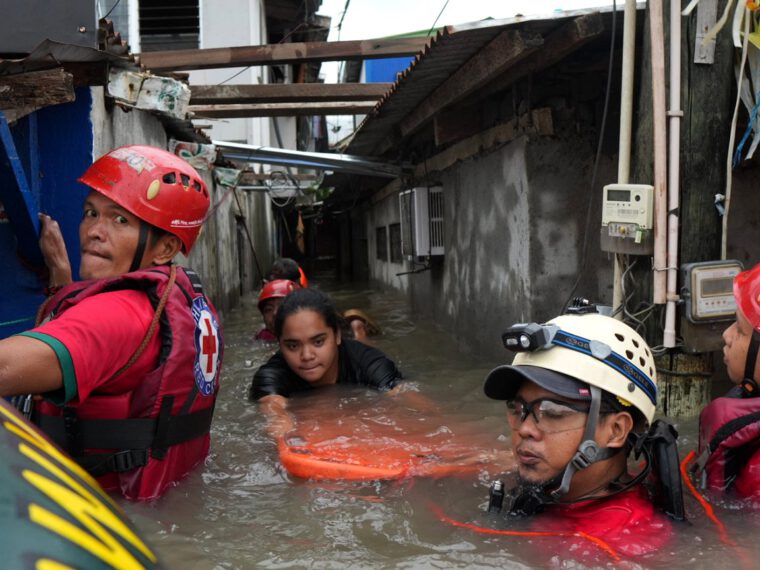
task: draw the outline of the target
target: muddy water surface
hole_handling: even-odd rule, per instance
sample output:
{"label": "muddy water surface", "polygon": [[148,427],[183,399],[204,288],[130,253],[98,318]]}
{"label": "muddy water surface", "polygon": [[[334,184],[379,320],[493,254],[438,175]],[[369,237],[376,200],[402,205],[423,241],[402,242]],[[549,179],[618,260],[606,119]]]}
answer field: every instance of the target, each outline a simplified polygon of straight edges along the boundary
{"label": "muddy water surface", "polygon": [[[439,513],[483,527],[520,529],[522,524],[485,513],[490,474],[482,470],[459,477],[421,478],[387,482],[318,482],[293,479],[280,467],[275,446],[263,430],[264,420],[246,396],[254,369],[268,358],[274,348],[255,344],[252,337],[262,324],[253,299],[246,299],[244,305],[223,318],[226,340],[225,366],[212,434],[212,452],[206,464],[153,505],[123,505],[142,532],[149,538],[168,568],[180,570],[270,568],[496,568],[581,567],[555,538],[523,538],[483,535],[442,521]],[[397,362],[407,378],[432,404],[429,415],[405,404],[390,406],[386,395],[358,390],[330,390],[291,402],[304,430],[320,430],[321,421],[333,431],[343,425],[349,438],[356,433],[414,434],[418,442],[472,441],[473,448],[508,449],[509,433],[502,416],[503,405],[482,396],[482,379],[496,363],[459,352],[453,339],[432,320],[414,318],[404,298],[394,293],[328,285],[340,308],[360,307],[374,316],[385,331],[375,344]],[[695,500],[687,499],[691,522],[676,524],[676,537],[668,548],[640,562],[643,568],[681,568],[688,564],[716,569],[741,567],[742,561],[760,558],[759,516],[727,503],[716,510],[739,547],[726,546]],[[675,422],[682,435],[683,451],[695,446],[696,421]],[[618,567],[607,554],[595,553],[591,565]]]}

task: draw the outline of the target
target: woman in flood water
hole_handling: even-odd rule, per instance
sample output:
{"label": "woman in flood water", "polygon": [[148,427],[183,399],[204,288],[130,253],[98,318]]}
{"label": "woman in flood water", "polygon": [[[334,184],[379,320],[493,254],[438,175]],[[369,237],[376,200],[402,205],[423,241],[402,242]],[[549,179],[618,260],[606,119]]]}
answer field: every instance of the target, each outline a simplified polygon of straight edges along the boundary
{"label": "woman in flood water", "polygon": [[401,375],[395,364],[380,351],[363,343],[341,337],[339,316],[331,299],[324,293],[315,289],[302,289],[291,292],[283,301],[275,317],[274,328],[281,349],[258,369],[254,376],[249,395],[251,400],[258,400],[268,418],[268,431],[275,437],[281,437],[292,428],[292,420],[287,411],[287,399],[294,393],[337,384],[347,384],[363,386],[383,391],[391,390],[398,385]]}

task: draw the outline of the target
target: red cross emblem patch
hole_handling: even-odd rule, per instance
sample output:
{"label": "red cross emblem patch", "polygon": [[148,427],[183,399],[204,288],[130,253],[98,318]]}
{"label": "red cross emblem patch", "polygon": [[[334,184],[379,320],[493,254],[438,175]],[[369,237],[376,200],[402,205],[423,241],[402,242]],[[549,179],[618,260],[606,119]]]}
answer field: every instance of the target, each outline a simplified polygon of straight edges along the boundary
{"label": "red cross emblem patch", "polygon": [[218,384],[218,374],[222,349],[220,332],[218,323],[214,315],[211,311],[204,297],[199,297],[193,300],[192,313],[196,324],[195,335],[196,356],[194,368],[195,381],[201,395],[208,396],[213,394]]}

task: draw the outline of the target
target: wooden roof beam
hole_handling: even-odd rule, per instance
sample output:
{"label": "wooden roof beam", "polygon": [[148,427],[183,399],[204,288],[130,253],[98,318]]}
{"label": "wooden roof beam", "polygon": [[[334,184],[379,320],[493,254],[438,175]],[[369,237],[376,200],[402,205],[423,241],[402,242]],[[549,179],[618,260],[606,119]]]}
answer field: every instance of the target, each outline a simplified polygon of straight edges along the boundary
{"label": "wooden roof beam", "polygon": [[400,38],[396,39],[378,39],[332,42],[302,42],[271,44],[254,46],[146,52],[136,56],[136,60],[142,65],[154,72],[287,64],[332,61],[374,59],[415,55],[424,49],[428,42],[428,38]]}
{"label": "wooden roof beam", "polygon": [[197,118],[243,118],[289,116],[345,115],[368,114],[375,106],[377,101],[357,101],[353,102],[282,103],[240,104],[206,105],[189,105],[188,111],[194,113]]}
{"label": "wooden roof beam", "polygon": [[478,90],[541,47],[544,42],[540,35],[507,29],[503,32],[463,65],[404,119],[400,125],[400,133],[405,136],[417,130],[425,123],[432,119],[434,115]]}
{"label": "wooden roof beam", "polygon": [[[545,38],[545,45],[536,55],[512,68],[508,74],[498,79],[480,93],[484,97],[497,92],[502,91],[529,74],[545,69],[559,62],[591,40],[601,35],[605,28],[601,13],[593,13],[575,18]],[[604,68],[606,73],[607,60],[605,55]]]}
{"label": "wooden roof beam", "polygon": [[237,104],[300,102],[336,102],[378,100],[390,90],[392,83],[370,83],[362,84],[348,83],[334,84],[312,83],[294,84],[227,85],[201,85],[191,86],[190,105]]}
{"label": "wooden roof beam", "polygon": [[4,76],[0,76],[0,110],[4,111],[7,121],[12,122],[39,109],[51,106],[75,101],[75,94],[73,76],[59,67],[52,69]]}

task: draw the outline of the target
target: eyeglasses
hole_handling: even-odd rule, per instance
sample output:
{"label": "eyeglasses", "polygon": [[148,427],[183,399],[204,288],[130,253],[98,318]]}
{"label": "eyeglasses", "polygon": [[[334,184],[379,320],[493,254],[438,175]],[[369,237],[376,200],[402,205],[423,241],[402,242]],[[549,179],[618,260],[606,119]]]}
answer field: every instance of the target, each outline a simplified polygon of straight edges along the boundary
{"label": "eyeglasses", "polygon": [[541,398],[528,403],[520,399],[507,400],[507,417],[510,427],[515,431],[526,420],[528,413],[532,415],[538,429],[545,433],[553,433],[578,429],[584,427],[586,423],[586,416],[589,411],[589,407],[548,398]]}

